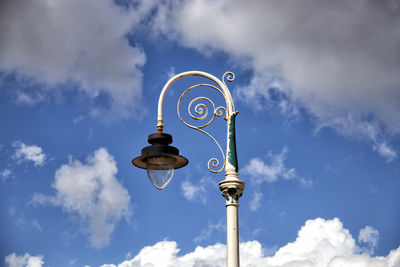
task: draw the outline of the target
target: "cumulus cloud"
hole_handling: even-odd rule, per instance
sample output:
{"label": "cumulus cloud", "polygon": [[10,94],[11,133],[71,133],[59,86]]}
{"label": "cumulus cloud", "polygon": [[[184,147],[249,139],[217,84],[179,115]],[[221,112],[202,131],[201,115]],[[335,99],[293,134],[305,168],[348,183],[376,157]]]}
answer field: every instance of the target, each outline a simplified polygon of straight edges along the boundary
{"label": "cumulus cloud", "polygon": [[[351,266],[397,267],[400,263],[400,247],[391,251],[386,257],[374,257],[365,253],[362,254],[358,253],[359,249],[354,239],[348,230],[344,228],[339,219],[326,220],[321,218],[312,220],[308,220],[303,227],[299,230],[296,240],[278,249],[273,256],[265,256],[260,242],[256,241],[241,242],[240,246],[241,266],[264,267],[319,267],[324,266],[328,267]],[[194,251],[178,257],[179,249],[176,242],[164,240],[154,245],[143,248],[136,256],[117,265],[111,264],[102,265],[102,267],[136,267],[145,266],[149,267],[154,266],[160,267],[172,266],[176,267],[185,266],[226,266],[226,246],[221,244],[216,244],[205,247],[197,246]]]}
{"label": "cumulus cloud", "polygon": [[[252,158],[245,166],[242,171],[242,172],[250,178],[250,180],[255,186],[257,188],[264,182],[270,183],[275,182],[279,179],[290,180],[297,179],[303,187],[309,187],[312,185],[312,181],[308,180],[297,175],[295,168],[287,168],[285,164],[285,160],[287,159],[288,149],[287,147],[284,147],[280,153],[274,154],[270,151],[268,152],[269,164],[265,162],[259,158]],[[263,196],[262,192],[258,189],[256,191],[253,195],[253,199],[250,203],[250,210],[256,211],[260,206],[260,202]]]}
{"label": "cumulus cloud", "polygon": [[[255,107],[266,106],[271,102],[270,87],[286,95],[290,102],[283,102],[283,109],[296,110],[296,105],[300,104],[314,117],[318,130],[322,127],[329,127],[347,136],[351,136],[368,140],[375,151],[390,161],[397,157],[397,151],[389,144],[393,137],[400,135],[400,55],[398,51],[400,44],[400,2],[396,0],[375,1],[371,0],[355,1],[321,1],[315,0],[287,1],[209,1],[205,0],[185,1],[172,0],[159,8],[153,26],[156,31],[184,46],[196,49],[205,54],[209,54],[215,51],[223,51],[233,56],[233,60],[253,70],[254,75],[249,86],[241,88],[240,93],[244,100],[250,103],[256,103]],[[366,131],[365,125],[374,128],[375,134],[371,137]]]}
{"label": "cumulus cloud", "polygon": [[[143,17],[151,8],[151,3],[138,4],[129,8],[116,5],[113,0],[101,1],[92,0],[82,2],[78,0],[66,1],[59,0],[50,1],[7,0],[0,3],[0,28],[2,35],[0,42],[0,71],[7,75],[12,75],[19,85],[15,87],[16,100],[23,103],[34,104],[47,98],[50,91],[56,88],[74,88],[82,92],[93,101],[92,115],[100,115],[104,108],[117,113],[122,116],[129,116],[129,112],[139,108],[142,87],[142,73],[141,68],[145,62],[145,55],[140,47],[130,44],[126,36],[134,31]],[[98,102],[104,102],[99,109]]]}
{"label": "cumulus cloud", "polygon": [[17,253],[12,253],[5,257],[5,263],[6,263],[8,267],[42,267],[44,263],[43,261],[43,257],[41,256],[32,256],[28,253],[19,256],[15,254]]}
{"label": "cumulus cloud", "polygon": [[207,203],[207,193],[210,187],[215,186],[215,184],[211,179],[210,177],[204,177],[200,179],[200,180],[197,184],[193,184],[192,182],[187,179],[181,183],[181,190],[184,196],[187,200],[193,201],[197,201],[202,203],[205,204]]}
{"label": "cumulus cloud", "polygon": [[128,222],[131,215],[130,196],[128,192],[119,182],[116,177],[117,171],[116,163],[112,155],[111,156],[105,148],[100,148],[87,158],[86,164],[70,158],[69,163],[63,165],[56,171],[54,181],[52,186],[56,191],[55,196],[49,196],[37,193],[33,196],[33,202],[37,204],[57,206],[61,207],[64,211],[70,215],[78,217],[83,226],[83,231],[89,235],[91,245],[97,248],[103,247],[109,243],[111,235],[118,222],[124,217]]}
{"label": "cumulus cloud", "polygon": [[14,141],[12,145],[15,149],[15,153],[12,157],[17,160],[18,164],[24,161],[32,161],[34,164],[34,166],[40,166],[44,165],[46,157],[46,155],[41,147],[34,145],[27,145],[20,141]]}
{"label": "cumulus cloud", "polygon": [[225,257],[226,253],[224,245],[218,244],[206,247],[197,247],[194,252],[185,255],[181,257],[176,256],[180,250],[178,247],[176,242],[172,241],[161,241],[154,245],[145,247],[132,259],[123,262],[117,265],[109,264],[102,265],[101,267],[120,267],[124,266],[129,267],[149,266],[150,267],[155,266],[159,267],[176,266],[176,267],[183,266],[225,266]]}

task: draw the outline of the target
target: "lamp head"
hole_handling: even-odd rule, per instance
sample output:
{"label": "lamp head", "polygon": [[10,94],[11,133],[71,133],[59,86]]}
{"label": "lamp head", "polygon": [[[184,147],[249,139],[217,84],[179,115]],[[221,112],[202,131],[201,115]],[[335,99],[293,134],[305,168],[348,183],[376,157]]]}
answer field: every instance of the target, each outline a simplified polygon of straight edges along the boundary
{"label": "lamp head", "polygon": [[137,157],[132,160],[132,164],[137,167],[144,169],[147,169],[148,176],[151,182],[157,189],[161,190],[166,187],[173,177],[174,170],[185,166],[188,164],[188,160],[184,157],[179,155],[179,150],[175,147],[169,145],[172,143],[172,135],[165,133],[153,133],[148,136],[148,141],[151,145],[143,148],[141,152],[141,156]]}

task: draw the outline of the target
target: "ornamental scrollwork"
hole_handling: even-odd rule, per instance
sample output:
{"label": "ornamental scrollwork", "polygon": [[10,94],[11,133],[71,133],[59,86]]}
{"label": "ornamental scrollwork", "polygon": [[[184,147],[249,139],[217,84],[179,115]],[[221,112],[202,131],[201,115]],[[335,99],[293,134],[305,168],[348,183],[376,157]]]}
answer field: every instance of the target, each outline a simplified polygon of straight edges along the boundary
{"label": "ornamental scrollwork", "polygon": [[[201,125],[193,125],[184,120],[181,114],[180,109],[180,105],[183,98],[186,94],[194,89],[201,87],[208,87],[214,89],[223,96],[226,101],[227,97],[221,89],[211,84],[201,83],[192,86],[186,89],[181,95],[178,100],[177,107],[177,112],[178,116],[182,123],[191,128],[201,132],[206,135],[214,141],[217,145],[219,149],[223,159],[223,164],[221,165],[219,160],[214,157],[209,160],[207,164],[209,170],[214,173],[219,173],[225,168],[226,164],[226,156],[217,140],[209,133],[203,129],[208,126],[214,121],[216,117],[226,117],[229,115],[226,107],[222,106],[215,106],[214,102],[210,98],[202,96],[196,97],[191,100],[188,105],[187,110],[190,117],[194,120],[201,122]],[[235,75],[231,72],[226,72],[222,77],[222,83],[226,86],[225,80],[231,82],[235,79]],[[204,104],[206,103],[210,105]]]}

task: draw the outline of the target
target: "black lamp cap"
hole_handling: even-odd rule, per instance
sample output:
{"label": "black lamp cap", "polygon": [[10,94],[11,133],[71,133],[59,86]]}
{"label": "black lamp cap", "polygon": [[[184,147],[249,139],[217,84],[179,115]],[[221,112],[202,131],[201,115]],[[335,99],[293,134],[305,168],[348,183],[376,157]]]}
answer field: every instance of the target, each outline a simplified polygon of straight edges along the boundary
{"label": "black lamp cap", "polygon": [[148,136],[148,143],[152,144],[168,145],[172,143],[172,135],[165,133],[153,133]]}

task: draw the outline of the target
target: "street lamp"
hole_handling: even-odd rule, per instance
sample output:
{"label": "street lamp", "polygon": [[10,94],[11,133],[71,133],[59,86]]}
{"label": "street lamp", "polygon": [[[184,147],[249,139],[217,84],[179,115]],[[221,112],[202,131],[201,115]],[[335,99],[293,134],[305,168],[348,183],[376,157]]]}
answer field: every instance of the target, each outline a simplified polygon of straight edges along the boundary
{"label": "street lamp", "polygon": [[174,169],[180,168],[185,166],[188,164],[188,160],[182,156],[179,156],[179,149],[168,145],[172,143],[172,136],[165,133],[154,133],[149,135],[148,142],[152,145],[143,148],[141,156],[132,160],[132,163],[139,168],[147,169],[148,176],[151,182],[157,189],[161,190],[166,187],[172,178],[174,173]]}
{"label": "street lamp", "polygon": [[[132,160],[133,165],[140,168],[147,169],[148,176],[151,182],[156,188],[160,190],[166,187],[171,180],[175,169],[181,168],[188,164],[188,160],[184,157],[179,155],[179,150],[175,147],[169,145],[172,143],[172,136],[163,132],[163,103],[166,92],[175,81],[188,76],[200,76],[212,81],[215,84],[196,84],[186,89],[179,98],[177,106],[177,112],[180,119],[186,126],[199,131],[210,137],[217,145],[223,157],[223,164],[221,168],[218,159],[213,158],[208,161],[208,169],[214,173],[220,173],[223,169],[225,172],[225,179],[219,183],[219,187],[226,201],[227,215],[227,267],[239,267],[239,244],[238,221],[238,212],[239,200],[245,187],[244,182],[238,179],[238,167],[236,150],[235,127],[235,118],[237,114],[235,110],[233,100],[226,84],[225,80],[232,82],[235,78],[233,73],[228,72],[223,75],[222,80],[220,80],[211,74],[199,71],[187,71],[174,76],[166,83],[160,94],[158,105],[158,114],[157,133],[149,134],[148,141],[151,145],[143,148],[141,152],[141,156],[137,157]],[[212,106],[211,117],[207,122],[199,126],[195,126],[188,123],[180,116],[180,103],[184,95],[192,90],[200,87],[206,87],[213,88],[224,97],[226,106],[221,106],[215,107],[214,103],[207,97],[196,97],[189,104],[188,111],[191,118],[200,121],[205,120],[209,114],[209,108],[203,103],[199,103],[194,106],[195,115],[192,114],[191,109],[196,102],[201,100],[206,101]],[[223,117],[227,122],[227,129],[226,152],[224,153],[221,147],[214,137],[203,129],[208,126],[213,122],[216,117]]]}

